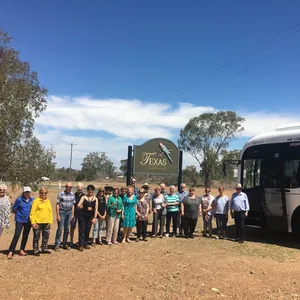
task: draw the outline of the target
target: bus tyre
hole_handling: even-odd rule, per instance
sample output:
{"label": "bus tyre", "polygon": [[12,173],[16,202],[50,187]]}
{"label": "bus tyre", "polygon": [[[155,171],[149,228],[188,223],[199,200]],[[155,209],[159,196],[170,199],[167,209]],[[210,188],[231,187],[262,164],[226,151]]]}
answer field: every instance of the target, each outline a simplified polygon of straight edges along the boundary
{"label": "bus tyre", "polygon": [[292,233],[295,239],[299,241],[300,241],[300,212],[299,210],[293,215],[292,220]]}

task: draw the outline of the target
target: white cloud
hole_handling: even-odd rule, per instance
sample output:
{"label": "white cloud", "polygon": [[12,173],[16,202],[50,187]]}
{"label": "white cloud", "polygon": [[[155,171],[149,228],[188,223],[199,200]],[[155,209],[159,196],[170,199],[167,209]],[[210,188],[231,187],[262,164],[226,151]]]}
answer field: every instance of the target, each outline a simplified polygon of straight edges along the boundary
{"label": "white cloud", "polygon": [[50,96],[48,100],[48,105],[47,109],[35,123],[39,126],[47,126],[58,129],[104,131],[118,137],[130,139],[143,139],[152,138],[160,136],[168,138],[171,138],[173,134],[172,129],[179,129],[183,127],[191,117],[206,112],[215,111],[212,107],[197,106],[187,103],[179,103],[177,108],[174,109],[170,104],[158,103],[149,103],[138,100],[108,99],[74,98]]}
{"label": "white cloud", "polygon": [[289,113],[284,114],[279,112],[278,113],[262,112],[256,112],[241,114],[245,119],[244,125],[244,132],[242,132],[242,136],[247,137],[251,137],[258,134],[263,132],[274,131],[278,127],[284,124],[291,123],[296,123],[300,121],[300,117]]}
{"label": "white cloud", "polygon": [[[93,151],[106,152],[114,163],[119,166],[119,161],[127,157],[127,146],[140,143],[151,138],[160,137],[168,138],[176,142],[179,131],[191,118],[205,112],[214,112],[218,110],[210,106],[199,106],[188,103],[178,103],[176,107],[166,103],[150,103],[135,99],[131,100],[121,99],[95,99],[88,97],[75,98],[50,96],[48,100],[48,108],[36,122],[36,132],[39,139],[47,146],[52,144],[57,154],[58,166],[69,166],[70,148],[67,144],[73,141],[76,145],[73,150],[73,166],[79,168],[84,156]],[[256,111],[258,112],[237,112],[246,119],[244,125],[245,129],[241,136],[250,137],[265,131],[271,131],[282,124],[300,121],[296,115],[283,113]],[[198,163],[189,154],[184,154],[184,166]],[[87,137],[82,137],[82,130],[90,131]],[[75,134],[64,135],[64,130],[69,130]],[[112,137],[107,139],[107,133]]]}

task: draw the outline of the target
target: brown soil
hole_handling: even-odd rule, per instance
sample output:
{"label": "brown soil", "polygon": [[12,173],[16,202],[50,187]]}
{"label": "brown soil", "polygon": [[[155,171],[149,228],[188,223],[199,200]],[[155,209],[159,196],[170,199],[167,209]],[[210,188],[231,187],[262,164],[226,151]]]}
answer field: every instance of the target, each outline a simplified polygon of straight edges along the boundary
{"label": "brown soil", "polygon": [[[300,299],[300,272],[299,245],[292,241],[291,236],[270,234],[264,235],[259,230],[247,230],[247,241],[241,245],[229,240],[226,241],[199,237],[202,229],[202,222],[199,218],[197,229],[197,237],[193,240],[187,240],[180,238],[151,239],[147,242],[124,244],[109,247],[98,245],[81,253],[75,249],[68,251],[53,252],[49,255],[20,257],[16,254],[12,260],[6,260],[6,251],[12,238],[14,229],[13,221],[10,230],[5,230],[0,240],[0,299],[24,299],[89,299],[93,298],[104,299],[208,299],[220,298],[241,299]],[[56,227],[54,223],[51,230],[50,245],[53,245]],[[55,203],[56,191],[51,190],[49,194],[50,199]],[[230,219],[229,235],[234,238],[234,229]],[[32,250],[32,236],[30,236],[27,249]]]}

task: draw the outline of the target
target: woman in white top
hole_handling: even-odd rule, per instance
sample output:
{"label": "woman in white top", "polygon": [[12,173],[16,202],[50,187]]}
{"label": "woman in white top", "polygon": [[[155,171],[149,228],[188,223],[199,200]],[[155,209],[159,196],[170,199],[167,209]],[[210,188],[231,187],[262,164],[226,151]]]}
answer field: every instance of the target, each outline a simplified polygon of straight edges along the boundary
{"label": "woman in white top", "polygon": [[216,198],[215,200],[216,204],[215,213],[217,226],[218,234],[218,238],[220,238],[223,236],[224,239],[226,239],[227,224],[228,220],[229,203],[229,199],[224,193],[224,187],[220,186],[218,190],[219,190],[219,194]]}
{"label": "woman in white top", "polygon": [[213,211],[215,207],[214,196],[213,197],[210,193],[211,191],[209,187],[205,188],[205,194],[202,196],[201,201],[201,210],[203,217],[203,225],[204,229],[203,233],[203,237],[207,237],[207,229],[209,232],[209,236],[211,239],[212,235],[212,221]]}
{"label": "woman in white top", "polygon": [[162,239],[163,236],[166,211],[166,203],[165,196],[161,194],[161,189],[158,185],[155,189],[155,192],[152,198],[152,204],[153,218],[152,237],[156,237],[157,236],[158,226],[158,221],[160,224],[160,234],[159,234]]}

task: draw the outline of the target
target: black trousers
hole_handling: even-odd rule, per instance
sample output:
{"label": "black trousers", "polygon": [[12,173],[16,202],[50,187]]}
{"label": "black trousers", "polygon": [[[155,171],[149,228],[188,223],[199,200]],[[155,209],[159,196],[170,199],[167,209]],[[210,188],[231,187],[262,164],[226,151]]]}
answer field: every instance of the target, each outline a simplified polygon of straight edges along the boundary
{"label": "black trousers", "polygon": [[142,236],[144,240],[146,238],[147,230],[147,228],[148,220],[144,220],[146,221],[137,221],[137,237],[138,239]]}
{"label": "black trousers", "polygon": [[26,223],[15,222],[15,231],[12,242],[11,243],[9,248],[9,252],[14,252],[23,229],[22,241],[21,239],[20,251],[21,250],[23,250],[24,252],[28,239],[29,233],[31,228],[31,224],[30,221]]}
{"label": "black trousers", "polygon": [[239,240],[243,241],[244,239],[244,235],[245,235],[244,231],[245,219],[245,211],[240,211],[238,212],[234,211],[234,216],[236,231],[236,238]]}
{"label": "black trousers", "polygon": [[171,221],[172,219],[173,230],[173,234],[176,234],[177,232],[177,220],[178,212],[167,212],[166,223],[166,233],[169,234],[170,232],[170,227]]}
{"label": "black trousers", "polygon": [[193,234],[195,230],[197,224],[198,218],[195,219],[184,217],[183,224],[184,231],[184,235],[187,237],[188,236],[193,236]]}
{"label": "black trousers", "polygon": [[91,220],[92,222],[93,217],[84,215],[80,215],[78,218],[79,230],[79,246],[87,246],[88,244],[90,231],[92,226]]}

